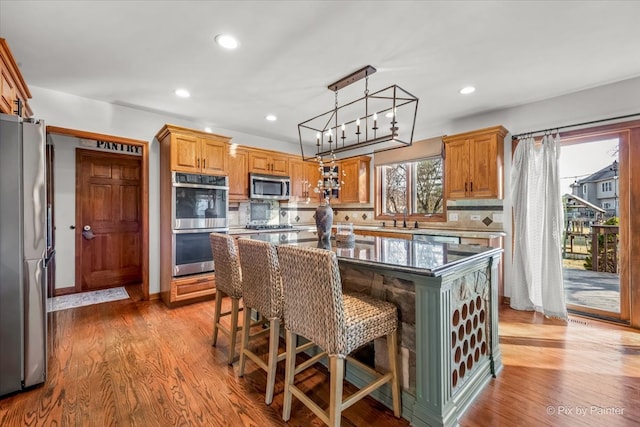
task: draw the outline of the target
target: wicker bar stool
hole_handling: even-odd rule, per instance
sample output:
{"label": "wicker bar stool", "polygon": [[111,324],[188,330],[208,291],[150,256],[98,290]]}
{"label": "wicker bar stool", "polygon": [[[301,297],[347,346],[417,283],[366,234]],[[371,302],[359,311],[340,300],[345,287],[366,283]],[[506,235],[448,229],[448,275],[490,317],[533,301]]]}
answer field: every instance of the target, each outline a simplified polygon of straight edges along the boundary
{"label": "wicker bar stool", "polygon": [[[288,421],[290,417],[292,396],[295,396],[329,426],[339,426],[343,411],[385,383],[390,383],[392,394],[394,415],[399,418],[401,414],[399,377],[397,359],[398,342],[397,333],[397,309],[393,304],[364,295],[354,294],[343,294],[339,269],[335,253],[321,249],[282,245],[277,248],[283,283],[284,315],[287,346],[283,411],[283,420]],[[330,386],[329,410],[325,411],[294,384],[294,376],[317,360],[317,356],[296,367],[294,347],[290,344],[296,341],[299,334],[325,350],[329,358]],[[383,375],[352,358],[348,360],[376,377],[375,381],[343,400],[343,382],[347,355],[362,345],[386,335],[389,357],[390,371]]]}
{"label": "wicker bar stool", "polygon": [[[251,321],[251,309],[258,312],[268,322],[270,327],[250,336],[250,328],[243,328],[239,366],[239,376],[243,376],[247,357],[268,373],[265,396],[265,404],[272,404],[277,363],[285,359],[285,352],[279,353],[279,335],[283,308],[281,275],[275,246],[267,242],[240,238],[237,242],[243,276],[242,286],[243,290],[244,318],[244,325],[249,325]],[[262,336],[269,332],[269,340],[268,361],[266,365],[260,356],[248,349],[249,340]]]}
{"label": "wicker bar stool", "polygon": [[[239,301],[242,296],[242,277],[239,259],[234,238],[227,234],[215,233],[210,233],[210,241],[213,254],[215,273],[216,290],[215,299],[215,309],[213,331],[213,346],[216,346],[219,329],[229,337],[228,364],[232,365],[235,355],[235,349],[237,334],[240,329],[238,326],[238,317],[240,309]],[[231,310],[223,313],[221,311],[222,298],[225,294],[231,298],[232,306]],[[220,323],[221,317],[231,316],[230,330]]]}

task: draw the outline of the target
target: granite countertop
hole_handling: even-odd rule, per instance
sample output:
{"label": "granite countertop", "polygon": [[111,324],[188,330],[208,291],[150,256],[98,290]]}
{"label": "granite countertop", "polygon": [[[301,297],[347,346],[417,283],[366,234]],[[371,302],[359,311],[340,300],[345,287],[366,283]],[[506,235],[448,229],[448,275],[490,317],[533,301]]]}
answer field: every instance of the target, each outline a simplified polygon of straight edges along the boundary
{"label": "granite countertop", "polygon": [[241,237],[265,241],[275,244],[292,244],[310,247],[320,247],[333,250],[337,255],[340,262],[344,262],[413,273],[430,276],[438,276],[450,269],[468,262],[500,253],[502,249],[470,245],[426,242],[373,236],[356,236],[355,244],[343,245],[336,244],[335,240],[331,240],[330,246],[324,246],[319,243],[315,232],[303,231],[293,231],[295,232],[246,234]]}
{"label": "granite countertop", "polygon": [[363,230],[380,231],[404,234],[419,235],[427,235],[450,236],[470,238],[493,238],[507,235],[505,232],[498,230],[485,231],[469,230],[445,229],[435,228],[417,228],[409,227],[405,228],[401,227],[381,226],[376,226],[360,225],[354,224],[354,230]]}
{"label": "granite countertop", "polygon": [[[393,233],[417,235],[426,235],[449,236],[468,238],[484,238],[489,239],[499,237],[506,236],[505,232],[497,230],[486,231],[431,228],[409,228],[368,225],[362,225],[354,224],[353,229],[365,231],[367,230]],[[286,229],[254,230],[243,227],[231,227],[229,233],[235,235],[290,232],[311,231],[317,230],[315,224],[300,224]],[[336,229],[336,223],[332,227]]]}
{"label": "granite countertop", "polygon": [[316,231],[316,225],[297,225],[290,228],[268,229],[248,229],[245,227],[229,227],[229,234],[234,235],[264,234],[289,233],[296,233],[302,231]]}

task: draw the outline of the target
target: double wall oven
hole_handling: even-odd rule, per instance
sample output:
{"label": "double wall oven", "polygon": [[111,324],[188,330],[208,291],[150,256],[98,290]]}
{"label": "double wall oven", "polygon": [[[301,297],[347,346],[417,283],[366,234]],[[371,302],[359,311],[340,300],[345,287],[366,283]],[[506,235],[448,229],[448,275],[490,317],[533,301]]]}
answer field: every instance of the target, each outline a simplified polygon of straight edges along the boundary
{"label": "double wall oven", "polygon": [[229,205],[228,196],[228,177],[190,174],[177,172],[172,172],[172,271],[174,277],[215,271],[209,237],[210,232],[229,233],[228,220]]}

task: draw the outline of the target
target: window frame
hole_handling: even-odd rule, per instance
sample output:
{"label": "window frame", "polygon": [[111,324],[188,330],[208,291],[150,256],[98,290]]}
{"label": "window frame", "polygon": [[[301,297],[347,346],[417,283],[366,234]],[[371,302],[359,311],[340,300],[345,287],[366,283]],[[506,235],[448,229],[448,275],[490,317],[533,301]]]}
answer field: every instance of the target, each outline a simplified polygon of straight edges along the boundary
{"label": "window frame", "polygon": [[[407,204],[411,206],[411,211],[406,213],[406,220],[413,222],[445,222],[447,217],[446,208],[446,200],[444,196],[444,189],[445,165],[444,158],[441,153],[440,155],[429,156],[420,158],[410,159],[389,164],[376,165],[374,175],[375,180],[374,184],[375,192],[374,202],[375,220],[393,220],[404,219],[405,215],[402,213],[390,214],[384,212],[384,193],[386,189],[382,187],[384,182],[383,171],[384,168],[395,164],[408,164],[407,183],[405,192],[406,196]],[[417,171],[416,165],[420,162],[431,159],[436,159],[441,162],[442,198],[442,212],[433,214],[422,214],[413,212],[415,204],[415,200],[417,189],[415,186],[415,175]]]}

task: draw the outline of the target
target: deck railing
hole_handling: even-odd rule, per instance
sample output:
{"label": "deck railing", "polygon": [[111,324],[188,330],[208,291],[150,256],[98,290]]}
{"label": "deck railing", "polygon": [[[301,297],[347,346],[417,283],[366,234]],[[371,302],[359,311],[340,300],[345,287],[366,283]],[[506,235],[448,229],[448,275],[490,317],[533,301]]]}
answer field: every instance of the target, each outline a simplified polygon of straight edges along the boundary
{"label": "deck railing", "polygon": [[619,226],[615,225],[592,225],[591,230],[592,271],[618,273],[618,257],[619,235]]}

